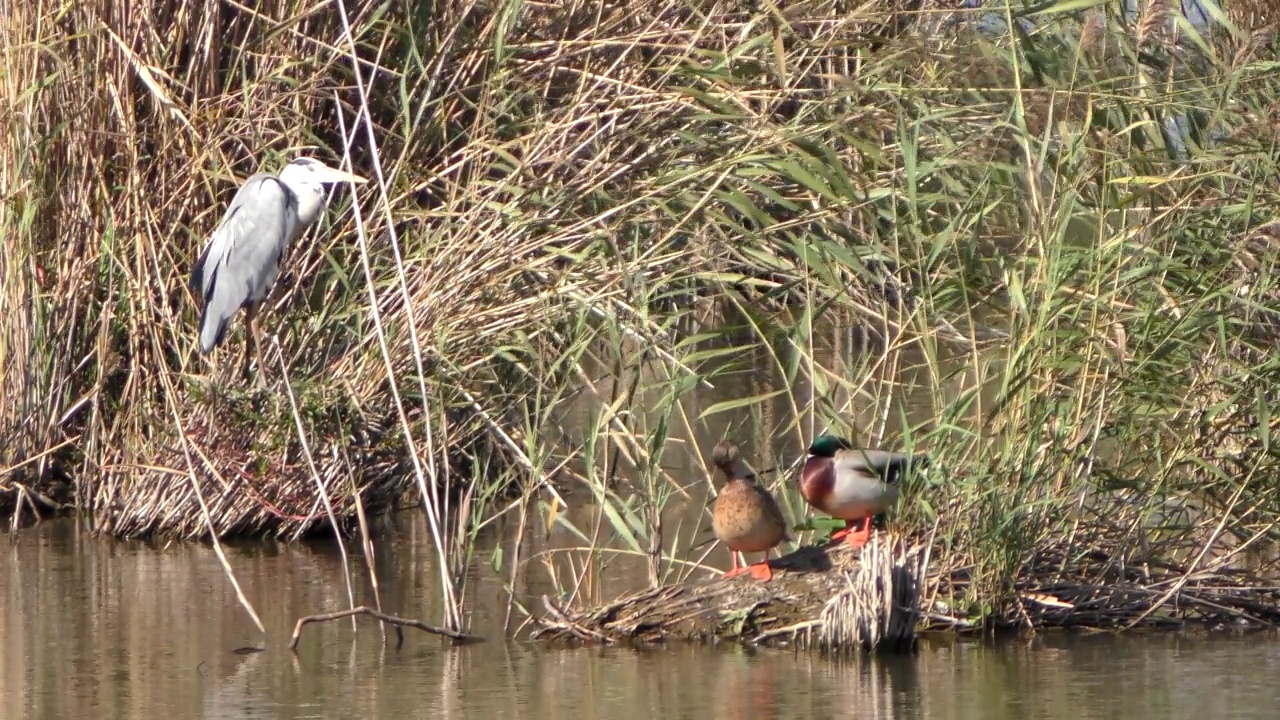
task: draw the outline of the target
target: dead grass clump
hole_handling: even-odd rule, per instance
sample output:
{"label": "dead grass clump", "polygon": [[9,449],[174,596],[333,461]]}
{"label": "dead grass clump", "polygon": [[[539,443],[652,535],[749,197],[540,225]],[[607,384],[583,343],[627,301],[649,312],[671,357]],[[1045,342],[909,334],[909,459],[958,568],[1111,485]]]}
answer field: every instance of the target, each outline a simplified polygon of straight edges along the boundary
{"label": "dead grass clump", "polygon": [[[358,506],[370,516],[394,507],[413,488],[407,462],[395,431],[394,419],[363,417],[359,423],[333,412],[308,429],[321,442],[305,448],[296,440],[261,429],[270,411],[261,414],[235,409],[218,417],[193,417],[179,438],[163,434],[137,450],[142,459],[96,469],[105,489],[94,498],[108,497],[120,506],[113,511],[94,512],[96,530],[124,537],[159,535],[196,538],[213,532],[219,536],[268,535],[292,539],[330,527],[325,505],[329,501],[345,532],[354,533]],[[270,404],[259,398],[220,399],[222,408]],[[212,529],[198,510],[197,491],[208,508]],[[356,433],[344,434],[344,428],[358,428]],[[309,464],[307,453],[320,460]]]}
{"label": "dead grass clump", "polygon": [[858,571],[846,575],[848,585],[828,601],[822,609],[817,630],[820,646],[829,649],[854,648],[860,647],[874,649],[884,644],[888,647],[912,648],[921,613],[922,581],[928,571],[922,546],[909,547],[901,538],[886,542],[877,534],[860,553]]}
{"label": "dead grass clump", "polygon": [[[1033,630],[1050,626],[1118,630],[1134,628],[1209,628],[1226,626],[1252,630],[1280,625],[1280,596],[1259,553],[1266,551],[1254,545],[1230,547],[1236,543],[1220,534],[1197,546],[1183,538],[1176,550],[1166,543],[1132,544],[1132,536],[1119,528],[1097,529],[1082,527],[1078,535],[1054,538],[1037,547],[1020,577],[1012,584],[1007,607],[990,608],[990,616],[948,602],[934,603],[926,614],[925,627],[967,630],[993,625]],[[942,595],[964,596],[965,572],[931,580],[927,583]]]}

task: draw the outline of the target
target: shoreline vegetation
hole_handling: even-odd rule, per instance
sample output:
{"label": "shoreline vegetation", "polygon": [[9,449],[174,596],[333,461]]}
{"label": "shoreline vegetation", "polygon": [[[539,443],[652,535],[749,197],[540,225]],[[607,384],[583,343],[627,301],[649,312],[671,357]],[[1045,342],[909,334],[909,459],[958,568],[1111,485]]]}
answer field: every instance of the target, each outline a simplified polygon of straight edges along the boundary
{"label": "shoreline vegetation", "polygon": [[[1179,2],[1147,1],[1130,17],[1113,7],[995,2],[845,3],[722,2],[410,4],[269,0],[252,12],[227,5],[158,0],[121,8],[13,6],[4,24],[4,142],[0,144],[0,507],[12,529],[55,512],[72,512],[102,534],[220,541],[224,538],[327,534],[364,561],[376,598],[361,603],[348,572],[349,605],[379,616],[370,537],[381,514],[418,506],[435,545],[445,633],[497,634],[466,627],[467,567],[486,562],[511,574],[512,603],[551,637],[642,640],[699,634],[643,615],[716,604],[719,635],[751,638],[841,614],[813,589],[845,575],[786,572],[770,585],[688,583],[698,529],[664,522],[667,505],[708,488],[710,445],[730,434],[780,460],[771,488],[796,519],[795,468],[810,438],[826,430],[867,447],[928,452],[935,470],[903,490],[884,557],[908,558],[920,624],[824,622],[827,644],[859,644],[933,625],[955,629],[1173,626],[1189,620],[1266,627],[1280,622],[1280,456],[1273,443],[1280,331],[1280,82],[1276,11],[1268,2],[1228,2],[1211,30],[1177,19]],[[243,323],[209,364],[195,351],[197,304],[184,279],[237,184],[302,152],[349,165],[371,181],[355,198],[339,192],[319,228],[292,248],[263,316],[268,393],[234,380]],[[542,607],[516,601],[530,517],[575,539]],[[644,559],[651,590],[591,608],[582,592],[619,552]],[[483,548],[477,538],[500,521],[517,527],[515,553]],[[595,519],[575,525],[566,509],[585,502]],[[788,558],[814,558],[818,532]],[[1002,30],[969,27],[995,14]]]}

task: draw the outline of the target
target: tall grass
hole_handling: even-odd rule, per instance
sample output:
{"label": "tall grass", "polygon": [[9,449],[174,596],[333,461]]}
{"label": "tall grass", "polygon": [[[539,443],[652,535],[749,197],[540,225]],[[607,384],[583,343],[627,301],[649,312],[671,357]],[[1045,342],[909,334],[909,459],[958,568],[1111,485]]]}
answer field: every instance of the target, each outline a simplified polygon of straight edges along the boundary
{"label": "tall grass", "polygon": [[[942,470],[912,489],[897,522],[937,534],[936,586],[986,612],[1012,616],[1023,593],[1051,572],[1102,580],[1111,567],[1082,561],[1102,551],[1115,563],[1231,563],[1277,529],[1271,404],[1277,180],[1275,37],[1259,30],[1190,37],[1168,4],[1150,3],[1133,33],[1115,15],[1041,11],[1039,29],[1000,36],[898,34],[885,9],[833,0],[780,9],[733,2],[444,5],[261,3],[253,11],[217,2],[13,7],[6,16],[0,340],[4,489],[40,487],[71,477],[75,502],[102,531],[124,534],[299,533],[354,519],[411,492],[428,508],[456,627],[476,538],[503,511],[530,512],[577,537],[580,548],[543,559],[567,598],[597,597],[616,558],[641,558],[649,584],[687,577],[704,560],[701,529],[665,511],[707,492],[700,473],[702,445],[727,430],[754,436],[763,465],[791,470],[807,439],[828,427],[870,444],[929,450]],[[364,195],[336,194],[327,223],[293,249],[266,319],[277,336],[266,361],[278,393],[250,394],[194,350],[196,306],[183,278],[238,181],[305,148],[378,179]],[[1181,525],[1164,521],[1168,501],[1196,511]],[[568,516],[583,497],[594,513],[588,523]],[[804,505],[779,481],[793,516]]]}

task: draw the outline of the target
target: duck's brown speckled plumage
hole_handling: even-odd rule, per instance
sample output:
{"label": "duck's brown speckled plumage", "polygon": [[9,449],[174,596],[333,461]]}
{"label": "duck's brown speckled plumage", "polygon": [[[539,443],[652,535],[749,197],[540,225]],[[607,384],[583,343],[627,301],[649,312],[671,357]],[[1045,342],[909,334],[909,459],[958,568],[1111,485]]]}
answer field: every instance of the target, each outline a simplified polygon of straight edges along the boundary
{"label": "duck's brown speckled plumage", "polygon": [[[739,470],[737,445],[725,439],[718,444],[712,452],[712,461],[726,478],[712,506],[712,525],[715,536],[733,552],[767,552],[789,538],[787,521],[772,495]],[[766,563],[760,572],[766,577],[770,574]],[[734,555],[735,572],[738,566]]]}

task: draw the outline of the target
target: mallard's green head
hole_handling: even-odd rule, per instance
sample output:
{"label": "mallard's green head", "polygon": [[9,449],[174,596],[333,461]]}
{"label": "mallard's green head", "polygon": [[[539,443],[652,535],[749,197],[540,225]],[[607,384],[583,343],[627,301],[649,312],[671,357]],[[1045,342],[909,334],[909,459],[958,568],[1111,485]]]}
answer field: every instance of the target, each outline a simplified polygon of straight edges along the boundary
{"label": "mallard's green head", "polygon": [[830,458],[835,456],[838,451],[853,449],[853,444],[844,439],[831,435],[823,435],[816,438],[808,448],[808,454],[813,456]]}

